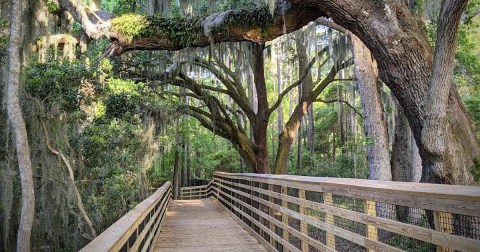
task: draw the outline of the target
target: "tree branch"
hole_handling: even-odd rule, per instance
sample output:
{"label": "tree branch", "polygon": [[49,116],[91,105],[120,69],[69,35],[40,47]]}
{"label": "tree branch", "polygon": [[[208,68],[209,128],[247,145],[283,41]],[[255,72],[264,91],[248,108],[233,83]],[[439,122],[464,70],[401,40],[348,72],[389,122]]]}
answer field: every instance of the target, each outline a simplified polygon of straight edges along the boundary
{"label": "tree branch", "polygon": [[[285,95],[286,95],[294,88],[301,84],[310,73],[310,70],[315,63],[317,59],[317,57],[321,57],[324,53],[328,52],[328,50],[329,46],[327,46],[318,52],[317,56],[312,58],[312,59],[307,66],[305,70],[305,71],[300,78],[289,86],[280,94],[275,103],[269,110],[268,113],[270,115],[276,110],[281,103]],[[326,63],[322,63],[322,65],[324,64]]]}
{"label": "tree branch", "polygon": [[337,102],[346,104],[349,107],[358,115],[363,119],[363,115],[360,113],[359,113],[357,109],[347,101],[342,99],[330,99],[328,100],[318,99],[314,101],[316,102],[329,103],[335,103]]}
{"label": "tree branch", "polygon": [[[102,25],[91,21],[88,13],[78,0],[59,0],[60,6],[71,13],[76,20],[81,23],[88,36],[94,38],[106,36],[113,42],[106,55],[118,55],[131,50],[177,50],[189,47],[205,47],[214,43],[230,41],[230,42],[249,41],[261,43],[272,40],[287,33],[297,30],[310,22],[326,14],[321,11],[310,8],[306,8],[299,4],[294,4],[283,1],[277,1],[277,7],[272,17],[268,8],[264,7],[253,9],[247,9],[231,10],[214,14],[204,18],[193,17],[185,18],[144,17],[144,22],[138,24],[139,31],[131,37],[122,32],[121,27],[113,27],[112,20],[102,17],[105,21]],[[186,30],[188,35],[184,34]]]}

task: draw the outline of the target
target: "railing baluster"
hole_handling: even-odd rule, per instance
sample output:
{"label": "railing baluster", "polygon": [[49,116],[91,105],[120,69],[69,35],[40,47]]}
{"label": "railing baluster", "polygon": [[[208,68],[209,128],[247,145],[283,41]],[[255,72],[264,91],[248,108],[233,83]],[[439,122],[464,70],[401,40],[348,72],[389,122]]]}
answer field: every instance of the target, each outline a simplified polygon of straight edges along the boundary
{"label": "railing baluster", "polygon": [[[284,213],[282,213],[282,222],[286,225],[288,226],[289,224],[288,219],[288,215]],[[289,233],[284,228],[283,231],[283,239],[289,242]],[[281,189],[281,194],[283,195],[287,195],[287,190],[288,188],[284,186],[282,186]],[[281,202],[282,207],[288,208],[288,202],[283,200]]]}
{"label": "railing baluster", "polygon": [[[301,220],[300,223],[300,232],[308,235],[308,224],[304,221]],[[309,250],[309,246],[306,240],[305,239],[301,239],[301,244],[302,252],[308,252]],[[305,190],[303,189],[298,189],[298,198],[301,199],[306,199]],[[299,207],[299,213],[302,215],[306,215],[306,207],[302,204],[300,204]]]}
{"label": "railing baluster", "polygon": [[[327,232],[326,236],[326,242],[328,247],[335,249],[336,245],[335,239],[335,235],[329,232]],[[329,206],[333,206],[333,197],[331,193],[324,193],[324,204],[328,205]],[[325,222],[330,225],[335,225],[334,220],[334,215],[329,213],[327,213],[325,217]]]}
{"label": "railing baluster", "polygon": [[[452,223],[452,215],[449,213],[442,212],[438,211],[434,211],[433,213],[434,217],[434,222],[435,230],[436,230],[440,232],[449,233],[449,234],[453,232]],[[436,246],[436,251],[439,252],[451,252],[455,251],[453,249],[441,246]]]}
{"label": "railing baluster", "polygon": [[[376,203],[377,202],[368,200],[366,201],[365,202],[364,208],[364,213],[365,213],[370,216],[377,216],[376,209]],[[376,226],[372,225],[367,225],[366,228],[367,228],[366,233],[366,237],[367,237],[374,240],[378,240],[378,230]],[[370,249],[368,249],[368,252],[374,252],[374,250]]]}

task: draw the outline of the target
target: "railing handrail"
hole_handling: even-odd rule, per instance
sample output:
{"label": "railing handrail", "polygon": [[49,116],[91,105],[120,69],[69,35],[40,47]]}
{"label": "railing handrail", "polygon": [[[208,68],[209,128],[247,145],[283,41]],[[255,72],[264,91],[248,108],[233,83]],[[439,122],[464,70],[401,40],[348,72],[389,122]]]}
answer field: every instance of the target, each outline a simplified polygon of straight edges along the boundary
{"label": "railing handrail", "polygon": [[198,199],[207,198],[210,196],[210,192],[212,189],[211,185],[212,187],[213,180],[210,180],[208,184],[204,185],[196,186],[184,187],[180,188],[180,196],[179,194],[180,199]]}
{"label": "railing handrail", "polygon": [[237,179],[245,179],[255,182],[262,182],[282,186],[290,186],[307,190],[322,191],[346,196],[355,197],[360,196],[365,199],[370,200],[375,200],[395,204],[400,202],[406,206],[413,207],[417,207],[432,210],[450,212],[473,216],[480,217],[480,186],[451,185],[409,182],[389,181],[324,177],[314,177],[290,175],[259,174],[247,173],[235,173],[215,172],[214,175]]}
{"label": "railing handrail", "polygon": [[[330,178],[264,174],[235,174],[220,172],[215,172],[210,194],[216,198],[232,217],[270,251],[276,251],[280,245],[290,251],[310,251],[309,246],[321,251],[336,251],[336,246],[361,246],[371,251],[402,251],[403,242],[414,242],[416,247],[420,241],[424,249],[437,245],[437,251],[478,251],[480,247],[480,187],[385,181],[376,181],[359,179]],[[310,227],[323,232],[323,241],[310,236]],[[396,212],[403,208],[411,212],[406,215],[410,220],[399,217]],[[291,236],[297,237],[292,241]]]}
{"label": "railing handrail", "polygon": [[[154,225],[160,225],[164,217],[168,203],[171,197],[172,191],[172,187],[171,182],[167,182],[162,186],[153,194],[143,201],[113,224],[83,248],[80,250],[81,252],[98,251],[119,251],[123,248],[129,249],[133,247],[138,248],[134,251],[137,251],[139,246],[143,246],[142,252],[143,251],[152,244],[145,245],[143,241],[136,241],[138,237],[143,236],[142,239],[147,239],[150,243],[155,242],[155,237],[159,232],[159,227],[152,227]],[[129,241],[133,235],[134,237],[133,241]],[[146,230],[147,226],[153,230]],[[143,222],[148,219],[147,223]],[[141,230],[137,230],[141,226]]]}

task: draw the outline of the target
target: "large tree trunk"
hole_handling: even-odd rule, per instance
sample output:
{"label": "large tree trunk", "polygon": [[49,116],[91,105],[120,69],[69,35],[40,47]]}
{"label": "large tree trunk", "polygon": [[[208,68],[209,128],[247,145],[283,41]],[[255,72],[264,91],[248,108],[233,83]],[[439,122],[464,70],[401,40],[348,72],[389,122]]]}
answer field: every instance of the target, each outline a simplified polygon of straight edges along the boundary
{"label": "large tree trunk", "polygon": [[22,25],[23,23],[22,18],[25,9],[25,5],[24,1],[13,1],[10,28],[10,36],[8,46],[8,64],[6,101],[8,117],[13,132],[19,169],[20,180],[21,184],[22,200],[19,227],[17,237],[17,251],[30,251],[30,240],[35,211],[35,200],[33,184],[33,179],[29,145],[26,128],[20,104],[19,95],[21,64],[21,47],[23,43]]}
{"label": "large tree trunk", "polygon": [[[377,62],[381,79],[389,86],[404,110],[410,124],[422,157],[423,169],[422,181],[436,183],[473,184],[473,179],[469,169],[473,164],[473,160],[480,156],[480,148],[473,129],[465,110],[450,79],[448,99],[446,103],[448,119],[443,130],[445,139],[444,143],[445,147],[441,152],[446,154],[440,160],[435,152],[435,146],[422,140],[422,131],[425,126],[427,115],[424,104],[430,86],[433,66],[433,53],[424,31],[402,1],[386,0],[380,4],[376,1],[366,0],[329,0],[325,1],[313,0],[306,1],[290,0],[290,2],[300,3],[316,8],[320,11],[324,11],[336,22],[351,31],[360,38],[371,51]],[[445,164],[439,166],[439,162]]]}
{"label": "large tree trunk", "polygon": [[[395,122],[396,121],[394,133],[394,138],[392,150],[391,164],[392,174],[392,181],[420,182],[422,172],[422,167],[420,155],[407,119],[404,114],[404,113],[400,106],[396,106]],[[396,206],[396,216],[397,220],[404,222],[408,220],[415,222],[417,225],[422,219],[423,211],[419,211],[409,207],[401,206]]]}
{"label": "large tree trunk", "polygon": [[255,143],[257,146],[257,162],[255,165],[255,170],[259,173],[269,173],[270,171],[268,156],[267,133],[269,115],[268,111],[269,109],[266,85],[264,71],[264,56],[263,54],[264,44],[256,43],[252,43],[254,58],[253,66],[255,87],[258,100],[258,110],[255,116],[254,128],[253,130]]}
{"label": "large tree trunk", "polygon": [[384,119],[384,112],[379,90],[380,84],[375,63],[369,50],[356,36],[352,35],[351,37],[353,45],[355,68],[355,75],[358,86],[358,90],[360,95],[363,112],[363,120],[365,136],[368,138],[370,143],[367,146],[367,157],[369,168],[369,179],[390,181],[392,177],[390,166],[390,162],[387,125]]}
{"label": "large tree trunk", "polygon": [[396,181],[419,182],[421,178],[422,170],[421,158],[408,122],[401,107],[397,106],[395,120],[396,121],[394,133],[394,138],[391,161],[392,175],[392,180]]}
{"label": "large tree trunk", "polygon": [[435,52],[430,84],[427,95],[424,124],[422,129],[421,136],[422,145],[428,157],[426,160],[426,168],[423,173],[423,181],[442,183],[455,183],[459,180],[465,183],[473,182],[467,167],[460,167],[464,171],[448,170],[456,166],[455,162],[461,161],[449,156],[456,150],[449,149],[456,140],[450,137],[455,137],[453,133],[455,129],[447,122],[447,109],[450,90],[454,88],[452,84],[453,80],[453,76],[455,52],[461,15],[467,4],[468,0],[452,0],[443,2],[439,17]]}

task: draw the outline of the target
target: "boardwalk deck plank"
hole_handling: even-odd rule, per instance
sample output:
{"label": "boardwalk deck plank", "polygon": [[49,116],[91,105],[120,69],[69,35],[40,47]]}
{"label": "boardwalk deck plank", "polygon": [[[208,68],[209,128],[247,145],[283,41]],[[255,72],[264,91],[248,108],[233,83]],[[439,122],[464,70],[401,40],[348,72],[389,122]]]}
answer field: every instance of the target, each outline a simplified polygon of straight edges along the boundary
{"label": "boardwalk deck plank", "polygon": [[251,236],[241,227],[226,213],[221,208],[217,203],[210,199],[203,199],[201,200],[181,200],[173,201],[168,210],[166,219],[156,244],[155,252],[180,251],[261,251],[266,251],[264,247],[258,243],[256,239]]}

